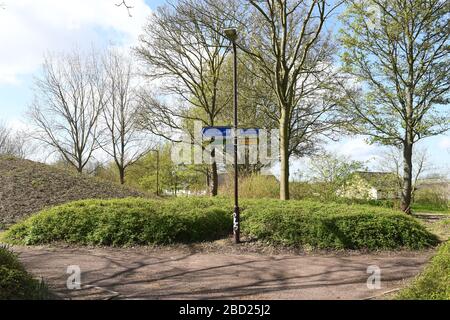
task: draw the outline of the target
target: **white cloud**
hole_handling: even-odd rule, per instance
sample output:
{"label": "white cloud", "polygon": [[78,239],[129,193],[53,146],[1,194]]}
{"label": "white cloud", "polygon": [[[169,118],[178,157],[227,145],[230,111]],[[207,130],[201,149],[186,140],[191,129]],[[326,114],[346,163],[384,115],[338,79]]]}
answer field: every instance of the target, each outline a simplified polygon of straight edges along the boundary
{"label": "white cloud", "polygon": [[356,138],[345,139],[337,143],[333,143],[328,145],[328,149],[331,151],[358,161],[367,161],[371,162],[375,161],[380,158],[383,151],[383,147],[368,144],[363,137],[354,137]]}
{"label": "white cloud", "polygon": [[445,150],[449,152],[450,152],[450,136],[445,136],[441,138],[439,142],[439,148],[443,149],[441,150]]}
{"label": "white cloud", "polygon": [[54,52],[68,50],[76,46],[83,48],[95,45],[112,43],[123,46],[129,46],[135,44],[142,29],[151,11],[143,0],[128,0],[129,5],[133,6],[131,18],[125,8],[115,6],[120,1],[110,0],[38,0],[4,0],[6,9],[0,11],[0,41],[2,48],[0,52],[0,83],[6,83],[13,84],[18,83],[18,76],[33,73],[38,69],[46,52]]}

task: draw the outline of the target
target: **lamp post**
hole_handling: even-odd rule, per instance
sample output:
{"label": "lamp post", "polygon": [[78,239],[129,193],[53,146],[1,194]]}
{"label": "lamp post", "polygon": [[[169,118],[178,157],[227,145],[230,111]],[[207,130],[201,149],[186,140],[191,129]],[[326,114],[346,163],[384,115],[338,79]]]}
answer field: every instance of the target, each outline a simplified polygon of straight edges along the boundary
{"label": "lamp post", "polygon": [[237,29],[235,28],[224,29],[225,36],[231,41],[233,49],[233,95],[234,117],[234,127],[233,125],[234,133],[234,202],[233,225],[233,229],[234,241],[236,244],[240,242],[240,212],[238,200],[238,150],[237,146],[238,142],[238,114],[237,110],[238,106],[237,74],[237,48],[236,44],[237,36]]}

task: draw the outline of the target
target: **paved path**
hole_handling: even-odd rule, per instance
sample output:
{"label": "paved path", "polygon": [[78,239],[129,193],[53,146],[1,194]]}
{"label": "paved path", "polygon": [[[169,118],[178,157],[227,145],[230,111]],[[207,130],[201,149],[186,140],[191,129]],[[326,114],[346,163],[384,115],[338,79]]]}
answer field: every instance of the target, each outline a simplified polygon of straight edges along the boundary
{"label": "paved path", "polygon": [[[43,277],[50,287],[62,298],[75,299],[268,299],[366,299],[400,287],[405,280],[419,273],[431,255],[431,251],[415,253],[410,252],[365,254],[308,254],[304,255],[284,254],[271,255],[221,252],[204,252],[182,248],[161,249],[157,248],[134,248],[122,249],[100,248],[24,247],[13,247],[28,270],[36,276]],[[71,265],[78,265],[81,269],[82,290],[68,290],[65,285],[68,277],[67,267]],[[367,267],[375,264],[381,268],[382,286],[381,290],[368,290],[367,285]]]}

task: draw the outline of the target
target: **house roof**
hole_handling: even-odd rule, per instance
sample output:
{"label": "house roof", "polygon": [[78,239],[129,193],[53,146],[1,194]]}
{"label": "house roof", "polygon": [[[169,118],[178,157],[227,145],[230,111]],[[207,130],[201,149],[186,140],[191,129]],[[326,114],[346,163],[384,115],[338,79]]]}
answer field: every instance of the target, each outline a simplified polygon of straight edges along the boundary
{"label": "house roof", "polygon": [[378,190],[384,190],[396,188],[397,186],[398,177],[396,173],[390,172],[383,172],[363,171],[357,171],[353,174],[364,180],[372,186]]}

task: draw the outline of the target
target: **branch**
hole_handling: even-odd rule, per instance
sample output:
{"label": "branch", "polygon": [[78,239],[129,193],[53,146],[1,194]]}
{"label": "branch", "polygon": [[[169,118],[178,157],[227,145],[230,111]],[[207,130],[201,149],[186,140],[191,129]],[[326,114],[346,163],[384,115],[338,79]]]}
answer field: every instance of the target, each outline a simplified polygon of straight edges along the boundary
{"label": "branch", "polygon": [[[131,13],[131,9],[135,8],[134,7],[127,4],[125,0],[122,0],[122,2],[118,4],[115,5],[118,7],[124,6],[127,10],[129,17],[132,17]],[[1,8],[1,4],[0,6]]]}

